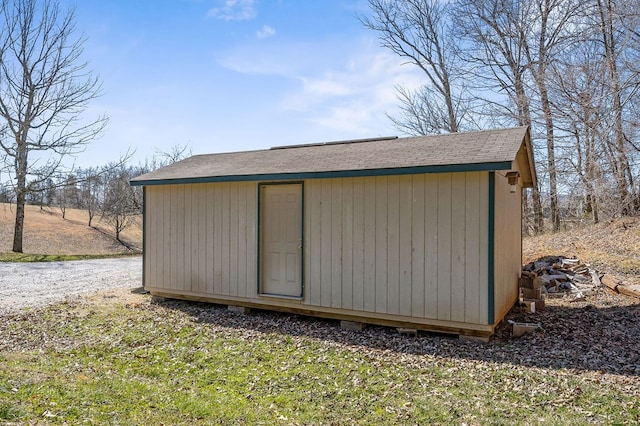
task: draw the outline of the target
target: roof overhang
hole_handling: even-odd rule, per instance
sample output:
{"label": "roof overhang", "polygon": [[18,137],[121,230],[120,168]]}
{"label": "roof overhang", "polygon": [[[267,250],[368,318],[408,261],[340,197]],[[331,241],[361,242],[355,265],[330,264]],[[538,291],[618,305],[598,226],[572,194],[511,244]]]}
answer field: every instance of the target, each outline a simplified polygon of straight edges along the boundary
{"label": "roof overhang", "polygon": [[143,186],[224,182],[269,181],[314,179],[325,178],[337,178],[404,175],[413,174],[438,173],[450,173],[505,170],[510,170],[514,167],[512,162],[489,162],[483,163],[440,165],[420,166],[414,167],[379,169],[347,170],[316,172],[263,174],[216,176],[184,178],[139,180],[131,181],[132,186]]}
{"label": "roof overhang", "polygon": [[522,182],[522,186],[526,188],[531,188],[537,185],[537,176],[533,156],[533,151],[531,145],[530,129],[527,129],[524,138],[516,156],[515,163],[516,163],[521,174]]}
{"label": "roof overhang", "polygon": [[277,147],[273,149],[196,155],[130,180],[134,186],[183,184],[192,183],[311,179],[401,175],[433,173],[448,173],[517,170],[522,176],[522,186],[527,187],[535,185],[536,178],[530,141],[529,127],[517,127],[508,129],[496,129],[473,132],[411,137],[395,139],[380,138]]}

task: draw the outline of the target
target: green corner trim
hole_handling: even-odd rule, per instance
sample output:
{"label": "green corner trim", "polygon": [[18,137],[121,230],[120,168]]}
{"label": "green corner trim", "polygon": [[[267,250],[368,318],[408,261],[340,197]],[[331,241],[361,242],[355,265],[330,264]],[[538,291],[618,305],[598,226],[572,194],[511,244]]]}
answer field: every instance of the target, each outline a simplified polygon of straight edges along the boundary
{"label": "green corner trim", "polygon": [[262,190],[263,183],[258,183],[257,190],[257,236],[256,240],[257,244],[256,251],[257,254],[256,259],[257,270],[256,283],[256,294],[259,295],[261,294],[260,288],[261,286],[260,279],[262,275],[261,269],[262,265],[261,260],[262,230],[261,228],[262,216],[262,208],[261,204]]}
{"label": "green corner trim", "polygon": [[488,324],[493,324],[495,320],[495,172],[489,172],[488,205],[488,287],[487,291],[488,297]]}
{"label": "green corner trim", "polygon": [[147,249],[146,226],[146,218],[147,194],[146,187],[143,187],[142,217],[142,286],[144,290],[146,283],[146,274],[145,276],[147,257]]}
{"label": "green corner trim", "polygon": [[300,267],[301,271],[301,289],[300,298],[304,300],[305,284],[305,221],[305,188],[304,181],[300,181],[301,189],[301,237],[302,243],[300,259],[301,263]]}

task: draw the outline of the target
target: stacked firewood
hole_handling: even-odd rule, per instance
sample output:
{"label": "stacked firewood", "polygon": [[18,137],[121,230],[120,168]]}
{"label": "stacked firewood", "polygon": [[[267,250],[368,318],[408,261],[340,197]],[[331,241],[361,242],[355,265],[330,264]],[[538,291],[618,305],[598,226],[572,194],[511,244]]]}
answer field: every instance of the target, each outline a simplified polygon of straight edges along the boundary
{"label": "stacked firewood", "polygon": [[601,275],[587,264],[578,259],[555,256],[548,256],[529,263],[523,267],[520,282],[521,301],[540,300],[549,297],[570,295],[576,300],[581,300],[595,289],[603,284],[617,292],[631,296],[640,297],[640,289],[636,289],[637,285],[626,285],[622,282],[609,275]]}

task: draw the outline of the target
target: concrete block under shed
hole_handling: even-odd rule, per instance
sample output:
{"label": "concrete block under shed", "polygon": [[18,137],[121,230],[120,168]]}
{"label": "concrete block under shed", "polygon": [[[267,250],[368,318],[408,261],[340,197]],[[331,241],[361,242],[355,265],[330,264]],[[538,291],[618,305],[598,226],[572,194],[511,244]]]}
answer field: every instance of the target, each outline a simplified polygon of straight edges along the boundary
{"label": "concrete block under shed", "polygon": [[417,337],[418,333],[417,329],[405,328],[397,328],[398,333],[402,336],[415,337]]}
{"label": "concrete block under shed", "polygon": [[366,328],[366,324],[365,323],[352,321],[341,320],[340,323],[341,328],[347,330],[361,331],[365,329]]}
{"label": "concrete block under shed", "polygon": [[458,340],[463,342],[482,343],[488,343],[490,340],[490,336],[483,336],[463,335],[458,335]]}
{"label": "concrete block under shed", "polygon": [[533,303],[535,306],[535,310],[536,312],[543,311],[545,308],[545,299],[542,298],[538,299],[532,299],[524,298],[523,301],[525,303]]}
{"label": "concrete block under shed", "polygon": [[228,311],[234,313],[246,315],[250,313],[251,309],[247,307],[241,306],[228,305]]}
{"label": "concrete block under shed", "polygon": [[526,334],[531,333],[541,328],[539,324],[529,323],[513,323],[512,334],[515,337],[520,337]]}
{"label": "concrete block under shed", "polygon": [[523,300],[521,303],[521,305],[524,309],[524,311],[530,313],[534,313],[536,312],[536,308],[535,303],[531,302],[532,301]]}

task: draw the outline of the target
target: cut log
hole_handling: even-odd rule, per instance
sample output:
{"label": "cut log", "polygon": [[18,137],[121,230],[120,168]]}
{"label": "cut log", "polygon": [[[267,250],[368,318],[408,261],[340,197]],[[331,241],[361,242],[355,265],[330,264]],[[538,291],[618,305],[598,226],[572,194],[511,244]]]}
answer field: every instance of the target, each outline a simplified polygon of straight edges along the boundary
{"label": "cut log", "polygon": [[542,295],[542,293],[541,288],[536,289],[524,288],[520,288],[523,299],[541,299]]}
{"label": "cut log", "polygon": [[542,288],[545,284],[541,277],[535,277],[533,280],[532,284],[532,288],[534,289],[538,289]]}
{"label": "cut log", "polygon": [[604,275],[601,280],[602,284],[603,284],[608,287],[614,291],[618,292],[619,282],[619,281],[612,277],[608,275]]}
{"label": "cut log", "polygon": [[620,294],[622,294],[633,297],[640,298],[640,285],[618,285],[617,290]]}

